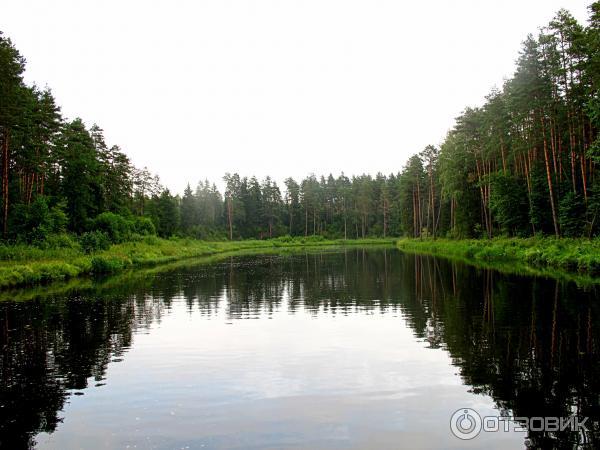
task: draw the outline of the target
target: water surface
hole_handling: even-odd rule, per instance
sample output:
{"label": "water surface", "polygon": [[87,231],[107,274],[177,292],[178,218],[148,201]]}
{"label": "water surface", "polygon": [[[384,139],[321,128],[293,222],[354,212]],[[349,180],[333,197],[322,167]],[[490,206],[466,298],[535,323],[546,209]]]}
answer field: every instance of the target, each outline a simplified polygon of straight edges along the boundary
{"label": "water surface", "polygon": [[[32,300],[0,302],[2,361],[0,367],[0,440],[2,448],[190,448],[243,449],[522,448],[526,446],[598,447],[600,407],[599,331],[600,297],[595,288],[582,289],[556,280],[499,274],[429,257],[407,255],[389,247],[286,254],[232,257],[218,263],[183,266],[160,274],[141,274],[77,286],[63,294],[36,294]],[[471,441],[458,440],[450,431],[450,416],[460,408],[472,408],[483,416],[588,416],[587,432],[483,432]]]}

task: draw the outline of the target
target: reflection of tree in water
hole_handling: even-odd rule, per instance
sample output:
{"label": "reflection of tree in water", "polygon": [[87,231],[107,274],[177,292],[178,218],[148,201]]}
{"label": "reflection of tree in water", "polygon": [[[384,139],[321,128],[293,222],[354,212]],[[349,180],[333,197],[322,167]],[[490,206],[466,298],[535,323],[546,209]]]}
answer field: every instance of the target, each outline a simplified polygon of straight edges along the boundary
{"label": "reflection of tree in water", "polygon": [[567,431],[547,434],[532,432],[529,437],[534,447],[572,447],[574,442],[598,444],[600,367],[597,363],[600,339],[596,325],[600,315],[599,292],[594,288],[585,291],[572,284],[547,279],[505,275],[489,270],[481,270],[429,257],[404,255],[389,250],[367,251],[361,249],[332,254],[308,254],[292,257],[276,257],[246,274],[231,267],[227,288],[232,294],[229,312],[236,317],[276,309],[284,291],[288,298],[288,306],[292,312],[301,307],[314,313],[351,314],[357,311],[400,311],[414,333],[432,348],[442,347],[449,352],[465,383],[472,386],[474,392],[490,395],[497,402],[501,413],[527,417],[591,417],[587,423],[590,432],[581,436]]}
{"label": "reflection of tree in water", "polygon": [[[400,313],[419,339],[427,343],[427,347],[447,349],[465,382],[478,392],[492,396],[505,414],[511,411],[517,416],[589,416],[597,421],[599,417],[600,370],[597,363],[600,339],[597,328],[599,313],[598,292],[580,290],[573,285],[545,279],[503,275],[487,270],[479,270],[428,257],[405,255],[390,249],[369,250],[353,249],[334,253],[309,253],[284,256],[238,257],[217,264],[179,269],[156,276],[122,281],[112,287],[105,285],[64,296],[19,303],[0,303],[0,342],[2,346],[0,414],[0,438],[4,447],[16,448],[29,446],[37,432],[55,430],[59,421],[58,416],[71,389],[84,389],[90,380],[103,380],[108,362],[121,356],[131,345],[134,331],[160,321],[171,310],[174,299],[183,301],[190,313],[211,317],[221,313],[231,319],[270,315],[286,305],[290,314],[302,309],[312,314],[353,314],[357,312]],[[534,446],[570,446],[575,438],[584,438],[598,445],[598,425],[588,421],[589,435],[578,436],[564,432],[547,436],[531,433],[530,438]]]}
{"label": "reflection of tree in water", "polygon": [[52,432],[59,422],[57,411],[62,409],[68,396],[67,391],[87,388],[88,379],[102,380],[108,363],[112,358],[119,357],[130,346],[133,328],[148,326],[157,315],[162,306],[160,301],[141,301],[135,296],[109,295],[98,300],[85,297],[76,297],[68,299],[48,298],[22,303],[0,303],[2,360],[0,367],[0,447],[16,449],[31,446],[33,442],[32,436],[41,431]]}
{"label": "reflection of tree in water", "polygon": [[[597,328],[599,309],[597,290],[584,291],[571,284],[545,279],[503,275],[487,270],[476,270],[460,265],[445,263],[426,257],[417,257],[421,262],[405,266],[405,272],[414,272],[413,277],[404,273],[406,284],[413,278],[416,296],[409,302],[403,302],[403,307],[409,317],[419,310],[427,311],[430,321],[437,322],[436,341],[442,342],[459,368],[466,384],[473,386],[473,391],[487,394],[493,397],[503,413],[526,417],[591,417],[586,424],[591,432],[581,435],[565,432],[547,433],[531,432],[529,437],[533,446],[542,448],[571,447],[577,442],[597,449],[599,436],[598,421],[600,415],[598,398],[600,387],[598,358],[600,339]],[[430,325],[423,329],[418,322],[411,322],[418,337],[424,332],[430,341]],[[435,292],[435,277],[440,288]]]}

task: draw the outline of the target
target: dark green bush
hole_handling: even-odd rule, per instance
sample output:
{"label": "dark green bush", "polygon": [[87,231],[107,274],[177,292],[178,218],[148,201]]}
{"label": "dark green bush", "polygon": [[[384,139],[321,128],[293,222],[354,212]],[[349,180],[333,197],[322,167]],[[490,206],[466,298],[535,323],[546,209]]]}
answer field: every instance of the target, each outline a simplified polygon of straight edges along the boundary
{"label": "dark green bush", "polygon": [[18,254],[18,250],[17,246],[9,245],[8,245],[4,243],[0,243],[0,260],[11,260],[15,259]]}
{"label": "dark green bush", "polygon": [[492,186],[490,200],[490,207],[495,218],[501,227],[503,232],[512,235],[525,234],[529,232],[530,225],[528,215],[529,205],[527,197],[526,183],[522,179],[506,174],[499,173],[492,176],[491,180]]}
{"label": "dark green bush", "polygon": [[143,236],[148,235],[156,235],[156,231],[155,227],[153,223],[150,218],[144,217],[135,217],[133,225],[134,232],[138,234]]}
{"label": "dark green bush", "polygon": [[292,236],[288,235],[283,235],[285,236],[281,236],[275,239],[274,240],[281,243],[289,243],[294,241],[294,239]]}
{"label": "dark green bush", "polygon": [[82,249],[85,253],[92,253],[101,250],[105,250],[109,248],[111,243],[108,237],[104,232],[98,231],[93,231],[81,234],[79,242]]}
{"label": "dark green bush", "polygon": [[585,202],[581,195],[577,195],[572,192],[568,192],[560,201],[559,208],[559,215],[560,229],[564,237],[578,237],[583,235],[585,230]]}
{"label": "dark green bush", "polygon": [[58,204],[50,208],[48,216],[49,222],[49,227],[52,233],[57,234],[64,233],[66,230],[68,222],[68,217],[64,210],[65,208],[64,203],[58,203]]}
{"label": "dark green bush", "polygon": [[194,225],[186,234],[186,235],[195,239],[209,241],[219,241],[226,240],[226,235],[223,234],[223,232],[216,230],[214,228],[202,225]]}
{"label": "dark green bush", "polygon": [[9,226],[10,233],[14,240],[26,243],[39,245],[45,241],[49,235],[63,233],[65,230],[67,219],[66,215],[63,210],[63,205],[59,204],[49,208],[47,197],[37,195],[29,205],[25,204],[18,204],[14,206]]}
{"label": "dark green bush", "polygon": [[93,222],[93,227],[92,231],[99,231],[105,233],[109,240],[113,243],[120,243],[126,241],[130,236],[133,230],[133,224],[124,217],[110,212],[104,212],[96,217]]}
{"label": "dark green bush", "polygon": [[308,236],[302,239],[303,242],[310,243],[315,243],[322,242],[326,240],[324,236],[318,235],[314,235],[312,236]]}
{"label": "dark green bush", "polygon": [[132,263],[116,257],[100,256],[96,256],[92,258],[92,273],[97,274],[102,274],[118,272],[126,267]]}
{"label": "dark green bush", "polygon": [[43,241],[36,241],[36,247],[46,250],[53,249],[77,249],[79,245],[74,235],[70,235],[66,233],[62,233],[58,234],[51,234],[47,235]]}

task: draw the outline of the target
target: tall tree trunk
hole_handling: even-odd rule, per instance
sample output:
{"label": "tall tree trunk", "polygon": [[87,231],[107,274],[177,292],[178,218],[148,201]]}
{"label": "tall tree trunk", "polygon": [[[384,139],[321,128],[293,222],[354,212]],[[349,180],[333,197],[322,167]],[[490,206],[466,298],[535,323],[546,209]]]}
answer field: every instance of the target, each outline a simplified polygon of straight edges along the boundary
{"label": "tall tree trunk", "polygon": [[487,187],[483,183],[483,177],[482,173],[485,169],[485,165],[483,161],[480,163],[476,156],[476,166],[480,193],[481,203],[481,217],[483,220],[488,238],[491,238],[491,225],[489,222],[489,216],[487,210],[487,198],[486,191]]}
{"label": "tall tree trunk", "polygon": [[9,131],[5,127],[2,138],[2,187],[3,209],[3,235],[6,236],[8,229],[9,194]]}
{"label": "tall tree trunk", "polygon": [[384,196],[383,205],[383,235],[384,239],[386,237],[387,221],[387,201]]}
{"label": "tall tree trunk", "polygon": [[412,194],[413,212],[413,237],[417,237],[418,227],[417,214],[417,210],[416,193],[413,186]]}
{"label": "tall tree trunk", "polygon": [[35,173],[32,173],[31,176],[31,180],[29,185],[29,189],[27,195],[27,204],[30,205],[33,197],[33,190],[35,183]]}
{"label": "tall tree trunk", "polygon": [[346,203],[346,199],[344,195],[343,202],[343,207],[344,225],[344,240],[348,239],[347,238],[347,218]]}
{"label": "tall tree trunk", "polygon": [[586,161],[585,156],[583,153],[580,156],[581,175],[582,177],[582,184],[584,196],[586,203],[588,199],[587,186],[586,165]]}
{"label": "tall tree trunk", "polygon": [[502,159],[503,173],[506,174],[507,172],[506,164],[505,147],[504,141],[501,135],[500,140],[501,155]]}
{"label": "tall tree trunk", "polygon": [[555,178],[558,172],[557,159],[556,150],[555,133],[554,131],[555,127],[553,119],[551,117],[550,122],[550,142],[552,154],[553,168]]}
{"label": "tall tree trunk", "polygon": [[575,167],[575,153],[573,149],[571,149],[570,152],[570,157],[571,173],[572,187],[573,193],[576,193],[576,188]]}
{"label": "tall tree trunk", "polygon": [[489,237],[493,237],[493,229],[492,214],[492,210],[490,206],[491,186],[491,174],[492,170],[491,165],[491,161],[488,162],[487,183],[487,192],[488,218],[488,222],[490,226]]}
{"label": "tall tree trunk", "polygon": [[229,231],[229,239],[232,240],[232,217],[233,209],[231,196],[228,197],[227,208],[228,217]]}
{"label": "tall tree trunk", "polygon": [[308,236],[308,209],[309,208],[305,207],[305,237]]}
{"label": "tall tree trunk", "polygon": [[450,200],[450,224],[452,232],[452,235],[455,235],[455,222],[454,218],[455,214],[454,207],[454,196],[453,194]]}
{"label": "tall tree trunk", "polygon": [[560,236],[556,210],[554,192],[551,173],[548,148],[546,134],[545,126],[545,122],[542,113],[540,119],[542,127],[543,139],[543,143],[544,157],[546,170],[547,180],[549,192],[549,196],[551,207],[554,229],[556,237]]}
{"label": "tall tree trunk", "polygon": [[436,227],[435,206],[435,185],[433,179],[433,175],[430,169],[430,188],[431,200],[430,200],[432,212],[432,234],[435,241],[436,238]]}
{"label": "tall tree trunk", "polygon": [[419,183],[417,183],[417,195],[418,223],[418,236],[421,237],[421,233],[423,226],[422,213],[421,209],[421,205],[420,188]]}

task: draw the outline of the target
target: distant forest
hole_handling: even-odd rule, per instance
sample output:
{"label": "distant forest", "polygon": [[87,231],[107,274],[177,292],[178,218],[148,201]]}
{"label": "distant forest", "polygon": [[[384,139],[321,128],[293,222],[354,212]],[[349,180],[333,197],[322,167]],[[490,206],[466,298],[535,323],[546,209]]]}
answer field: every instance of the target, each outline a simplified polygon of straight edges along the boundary
{"label": "distant forest", "polygon": [[1,195],[0,230],[5,242],[40,243],[65,233],[84,235],[105,233],[114,242],[136,234],[181,235],[204,239],[266,238],[285,235],[339,237],[407,236],[492,237],[498,235],[528,236],[538,234],[587,238],[600,233],[600,136],[600,1],[591,4],[588,26],[581,25],[564,9],[536,35],[528,36],[522,46],[514,75],[499,89],[492,90],[481,107],[466,108],[440,147],[429,146],[410,158],[401,171],[389,174],[317,177],[312,175],[302,180],[287,179],[281,188],[269,176],[263,180],[225,174],[225,191],[220,193],[213,182],[202,181],[194,188],[188,186],[182,196],[171,194],[149,170],[135,168],[119,146],[107,147],[102,130],[97,124],[88,129],[82,120],[64,121],[51,91],[24,83],[25,61],[9,38],[0,33],[0,157]]}

